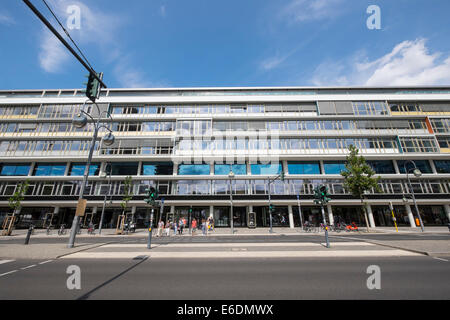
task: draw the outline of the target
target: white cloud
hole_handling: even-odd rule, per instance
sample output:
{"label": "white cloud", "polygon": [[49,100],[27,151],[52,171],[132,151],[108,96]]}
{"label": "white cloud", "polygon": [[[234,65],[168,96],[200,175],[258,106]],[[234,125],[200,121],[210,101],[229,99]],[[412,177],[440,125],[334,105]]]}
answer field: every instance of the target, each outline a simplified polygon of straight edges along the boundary
{"label": "white cloud", "polygon": [[264,60],[260,63],[260,68],[266,71],[268,71],[276,68],[285,61],[288,57],[288,56],[281,57],[277,56],[273,57],[271,57]]}
{"label": "white cloud", "polygon": [[312,83],[319,86],[330,85],[354,85],[377,86],[402,86],[435,85],[450,84],[450,56],[444,57],[442,53],[430,53],[427,47],[425,39],[417,39],[414,41],[404,41],[395,46],[392,51],[377,59],[370,61],[364,55],[360,54],[345,60],[337,61],[325,61],[316,68],[312,79]]}
{"label": "white cloud", "polygon": [[0,13],[0,24],[7,25],[7,26],[11,25],[16,24],[16,22],[13,17],[5,13]]}
{"label": "white cloud", "polygon": [[63,66],[69,59],[69,55],[66,49],[54,35],[48,30],[44,30],[43,32],[41,43],[41,51],[39,55],[39,59],[40,65],[46,72],[52,73],[56,73],[61,71]]}
{"label": "white cloud", "polygon": [[164,19],[166,16],[166,7],[165,5],[161,5],[160,8],[160,14]]}
{"label": "white cloud", "polygon": [[342,10],[341,3],[342,5],[343,0],[292,0],[289,4],[282,8],[279,13],[279,17],[283,19],[287,19],[289,23],[298,22],[305,22],[317,20],[321,20],[326,18],[330,18],[338,15]]}

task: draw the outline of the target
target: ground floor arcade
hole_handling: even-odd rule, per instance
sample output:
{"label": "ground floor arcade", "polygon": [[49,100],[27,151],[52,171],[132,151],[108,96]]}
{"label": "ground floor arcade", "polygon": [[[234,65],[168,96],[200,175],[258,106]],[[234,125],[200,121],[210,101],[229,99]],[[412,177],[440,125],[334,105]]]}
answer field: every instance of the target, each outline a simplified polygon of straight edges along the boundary
{"label": "ground floor arcade", "polygon": [[[231,206],[221,205],[192,205],[187,206],[179,205],[165,205],[162,211],[158,208],[154,210],[154,223],[160,219],[164,221],[173,221],[183,218],[190,222],[195,218],[198,222],[212,216],[216,228],[231,226]],[[24,206],[18,215],[16,228],[27,228],[31,222],[38,228],[45,228],[50,224],[56,228],[62,224],[70,227],[75,213],[75,206],[62,206]],[[417,227],[417,215],[413,204],[393,204],[393,213],[388,204],[367,204],[366,209],[370,227],[394,226],[394,220],[398,226]],[[322,212],[320,206],[308,205],[293,205],[275,205],[275,211],[272,215],[272,226],[292,228],[300,226],[300,221],[307,221],[318,226],[322,221]],[[241,205],[232,206],[233,220],[233,226],[237,228],[249,226],[249,219],[252,213],[257,227],[270,227],[270,217],[268,206],[256,205]],[[328,223],[333,223],[339,221],[349,224],[354,223],[359,226],[365,226],[365,220],[361,205],[334,205],[328,204],[324,211]],[[123,213],[122,208],[115,206],[96,206],[87,208],[86,213],[82,220],[83,225],[87,226],[92,221],[98,228],[103,212],[103,228],[115,228],[119,218]],[[447,225],[450,220],[450,205],[446,204],[440,205],[418,205],[420,213],[425,226],[440,226]],[[151,211],[149,207],[136,205],[130,207],[125,213],[129,219],[136,221],[138,227],[148,227],[150,219]],[[0,223],[11,210],[6,207],[0,207]]]}

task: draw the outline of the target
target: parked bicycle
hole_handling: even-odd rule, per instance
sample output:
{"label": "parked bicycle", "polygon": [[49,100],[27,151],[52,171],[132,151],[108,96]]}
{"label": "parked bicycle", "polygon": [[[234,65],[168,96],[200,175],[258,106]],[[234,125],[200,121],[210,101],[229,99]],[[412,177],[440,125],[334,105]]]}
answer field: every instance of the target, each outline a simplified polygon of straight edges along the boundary
{"label": "parked bicycle", "polygon": [[53,229],[52,225],[49,225],[46,230],[46,234],[49,235],[51,234],[51,230]]}
{"label": "parked bicycle", "polygon": [[62,235],[66,234],[65,224],[61,224],[60,229],[59,227],[58,234],[59,236]]}
{"label": "parked bicycle", "polygon": [[90,224],[88,228],[88,234],[92,235],[95,234],[95,226],[94,224]]}

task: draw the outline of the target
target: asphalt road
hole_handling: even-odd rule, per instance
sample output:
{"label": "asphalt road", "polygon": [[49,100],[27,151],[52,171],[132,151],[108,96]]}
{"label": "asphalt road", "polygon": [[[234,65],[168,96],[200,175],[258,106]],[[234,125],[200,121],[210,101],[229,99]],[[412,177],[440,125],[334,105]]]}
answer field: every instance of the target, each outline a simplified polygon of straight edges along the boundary
{"label": "asphalt road", "polygon": [[[210,235],[206,237],[196,236],[197,237],[181,236],[175,236],[158,238],[152,237],[152,243],[185,242],[264,242],[268,241],[277,242],[300,242],[323,241],[324,237],[324,233],[316,233],[318,234],[280,235],[249,235],[241,236],[237,235],[233,236],[218,236]],[[340,232],[342,233],[330,233],[331,237],[336,236],[332,241],[340,241],[346,237],[357,239],[378,240],[382,241],[397,240],[450,240],[450,234],[384,234],[361,234]],[[98,237],[92,236],[76,237],[76,242],[89,243],[118,242],[127,241],[140,241],[137,239],[148,239],[143,233],[141,237],[129,236],[131,237],[113,236]],[[34,244],[57,243],[68,243],[68,237],[41,237],[33,238],[32,235],[29,242]],[[24,238],[4,237],[0,237],[0,244],[24,244]]]}
{"label": "asphalt road", "polygon": [[[223,260],[201,259],[146,259],[142,260],[124,259],[103,260],[99,259],[70,259],[46,261],[21,260],[0,264],[0,300],[21,299],[151,299],[180,300],[231,299],[235,300],[336,299],[450,299],[450,262],[425,256],[415,257],[366,258],[337,258],[229,259]],[[366,269],[371,265],[378,265],[381,271],[381,289],[368,290],[366,282],[369,276]],[[66,283],[69,276],[66,272],[70,265],[77,265],[81,271],[81,289],[68,290]],[[18,270],[12,273],[4,274],[12,270]]]}

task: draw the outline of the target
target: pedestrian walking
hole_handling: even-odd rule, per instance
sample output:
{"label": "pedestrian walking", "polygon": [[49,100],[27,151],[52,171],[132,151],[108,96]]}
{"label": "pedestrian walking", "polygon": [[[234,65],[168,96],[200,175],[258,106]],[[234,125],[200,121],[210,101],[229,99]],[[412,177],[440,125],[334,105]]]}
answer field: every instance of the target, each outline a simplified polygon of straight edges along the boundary
{"label": "pedestrian walking", "polygon": [[194,218],[191,224],[192,232],[191,234],[192,236],[195,235],[197,228],[197,222],[195,218]]}
{"label": "pedestrian walking", "polygon": [[182,235],[183,233],[184,226],[184,222],[183,219],[180,219],[179,222],[179,234]]}
{"label": "pedestrian walking", "polygon": [[164,227],[164,223],[161,219],[158,224],[157,237],[162,237]]}
{"label": "pedestrian walking", "polygon": [[168,236],[169,238],[170,234],[170,229],[171,231],[170,225],[171,227],[170,221],[167,221],[165,226],[165,230],[166,236]]}
{"label": "pedestrian walking", "polygon": [[206,223],[205,219],[202,219],[202,227],[201,225],[202,231],[202,235],[205,236],[206,234]]}

